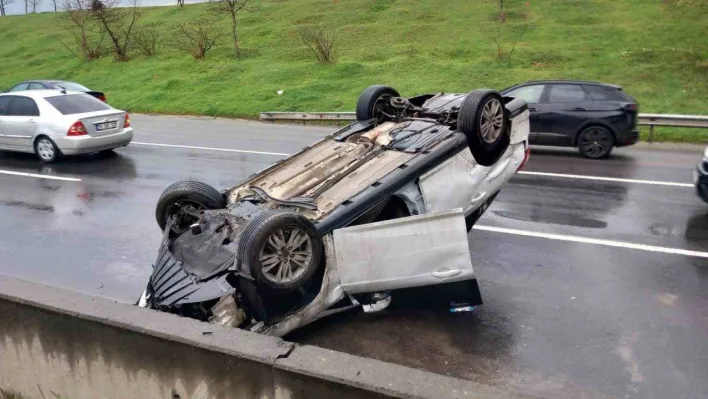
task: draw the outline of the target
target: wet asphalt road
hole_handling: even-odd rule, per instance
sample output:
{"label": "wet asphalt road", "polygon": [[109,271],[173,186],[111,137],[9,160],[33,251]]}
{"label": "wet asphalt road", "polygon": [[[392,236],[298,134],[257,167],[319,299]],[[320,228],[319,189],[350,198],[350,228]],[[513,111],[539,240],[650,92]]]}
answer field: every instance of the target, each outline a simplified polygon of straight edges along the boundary
{"label": "wet asphalt road", "polygon": [[[325,319],[290,335],[289,339],[550,397],[669,398],[705,398],[708,390],[708,259],[672,254],[475,230],[468,237],[485,304],[466,314],[392,309],[380,314],[349,313]],[[4,222],[0,237],[0,273],[133,303],[143,289],[160,237],[153,215],[154,202],[166,186],[181,179],[200,179],[222,189],[279,159],[282,155],[214,150],[221,149],[290,154],[334,129],[209,119],[135,116],[136,142],[112,155],[74,157],[53,165],[41,165],[30,155],[0,153],[0,171],[26,172],[78,178],[82,181],[62,181],[0,174],[0,211]],[[708,252],[708,204],[701,203],[691,188],[518,174],[502,192],[479,224],[543,233],[576,236]],[[607,161],[588,161],[568,149],[535,149],[526,170],[531,171],[688,183],[701,149],[671,151],[637,148],[620,149]],[[179,148],[173,145],[207,147],[212,149]]]}

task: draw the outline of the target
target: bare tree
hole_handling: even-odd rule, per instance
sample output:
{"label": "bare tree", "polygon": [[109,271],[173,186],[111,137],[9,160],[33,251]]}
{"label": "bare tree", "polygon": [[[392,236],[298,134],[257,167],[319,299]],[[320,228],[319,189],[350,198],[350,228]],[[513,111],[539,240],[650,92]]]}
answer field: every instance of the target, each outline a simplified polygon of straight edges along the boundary
{"label": "bare tree", "polygon": [[127,61],[129,58],[129,51],[134,31],[135,24],[141,15],[139,7],[139,0],[131,0],[130,7],[122,8],[117,8],[121,0],[91,0],[89,11],[91,17],[99,26],[102,32],[108,36],[116,60],[121,61]]}
{"label": "bare tree", "polygon": [[31,0],[24,0],[25,10],[25,14],[28,14],[29,12],[29,1]]}
{"label": "bare tree", "polygon": [[184,0],[177,0],[177,4],[181,7],[185,6],[184,5]]}
{"label": "bare tree", "polygon": [[150,27],[148,28],[144,28],[136,30],[135,36],[133,40],[134,45],[139,52],[144,55],[148,57],[152,56],[156,54],[158,38],[159,36],[157,32],[154,28]]}
{"label": "bare tree", "polygon": [[57,4],[57,0],[52,0],[54,8],[54,12],[57,12],[58,11]]}
{"label": "bare tree", "polygon": [[42,0],[29,0],[29,4],[31,5],[32,9],[32,13],[36,13],[36,10],[37,6],[41,4]]}
{"label": "bare tree", "polygon": [[14,0],[0,0],[0,16],[5,16],[6,14],[5,6],[10,4],[14,3]]}
{"label": "bare tree", "polygon": [[218,41],[221,36],[214,26],[213,21],[207,18],[201,17],[178,25],[174,30],[171,43],[173,47],[179,50],[187,52],[197,59],[203,59],[206,55]]}
{"label": "bare tree", "polygon": [[253,11],[254,9],[249,0],[215,0],[209,2],[209,10],[216,15],[221,15],[226,14],[229,16],[231,24],[235,55],[237,59],[241,59],[241,55],[239,45],[239,40],[237,32],[237,14],[241,11]]}
{"label": "bare tree", "polygon": [[319,61],[323,63],[329,63],[334,61],[333,49],[336,38],[336,32],[334,28],[325,26],[315,25],[308,26],[302,26],[298,28],[298,34],[303,42],[316,56]]}
{"label": "bare tree", "polygon": [[60,8],[66,12],[66,16],[70,27],[68,29],[75,43],[79,50],[80,54],[77,54],[70,46],[63,42],[61,42],[70,52],[80,58],[91,60],[98,58],[103,54],[103,42],[105,38],[105,32],[99,30],[98,34],[92,33],[95,27],[95,23],[92,19],[89,10],[90,4],[85,0],[64,0]]}

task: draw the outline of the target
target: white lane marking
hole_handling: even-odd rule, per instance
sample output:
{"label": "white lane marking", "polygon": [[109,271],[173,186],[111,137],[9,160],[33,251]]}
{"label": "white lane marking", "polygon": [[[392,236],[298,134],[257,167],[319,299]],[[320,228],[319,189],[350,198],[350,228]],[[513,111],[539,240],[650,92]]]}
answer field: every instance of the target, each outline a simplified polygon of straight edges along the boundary
{"label": "white lane marking", "polygon": [[659,185],[675,187],[687,187],[692,188],[694,184],[661,181],[641,180],[635,179],[619,178],[596,176],[565,174],[541,172],[523,171],[519,171],[518,174],[565,178],[569,178],[589,180],[609,181],[614,182],[634,183],[638,184]]}
{"label": "white lane marking", "polygon": [[708,258],[708,252],[695,251],[675,248],[656,246],[618,241],[577,236],[568,235],[552,234],[523,230],[490,226],[479,225],[475,225],[473,229],[500,233],[517,235],[555,240],[591,244],[630,249],[679,255],[694,257]]}
{"label": "white lane marking", "polygon": [[[517,174],[565,178],[573,178],[577,179],[605,181],[630,183],[654,185],[659,185],[675,187],[687,187],[692,188],[694,184],[660,181],[643,180],[637,179],[617,178],[596,176],[565,174],[541,172],[523,171],[519,171]],[[256,151],[232,149],[194,146],[155,143],[139,142],[133,141],[132,144],[151,146],[167,147],[216,151],[242,153],[263,155],[284,156],[289,156],[293,154],[260,151]]]}
{"label": "white lane marking", "polygon": [[263,155],[286,156],[292,155],[291,154],[270,152],[257,151],[241,150],[234,149],[216,148],[211,147],[191,146],[184,145],[164,144],[158,143],[136,142],[134,141],[130,143],[133,144],[150,146],[167,147],[178,148],[193,149],[215,151],[242,153]]}
{"label": "white lane marking", "polygon": [[12,171],[0,170],[0,174],[27,177],[32,177],[36,178],[54,180],[68,181],[79,182],[83,180],[79,178],[64,177],[48,175],[38,174],[19,172]]}

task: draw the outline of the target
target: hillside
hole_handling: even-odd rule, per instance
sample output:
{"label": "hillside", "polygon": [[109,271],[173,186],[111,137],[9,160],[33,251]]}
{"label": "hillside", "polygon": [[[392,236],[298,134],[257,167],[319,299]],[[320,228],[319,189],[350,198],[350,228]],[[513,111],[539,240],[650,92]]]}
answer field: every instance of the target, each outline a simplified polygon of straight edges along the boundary
{"label": "hillside", "polygon": [[[110,55],[91,62],[79,60],[60,43],[71,41],[65,13],[52,13],[0,17],[0,88],[6,88],[18,81],[33,78],[70,79],[107,92],[111,104],[137,112],[202,114],[250,118],[265,110],[300,110],[323,111],[352,110],[359,92],[369,84],[384,83],[396,87],[404,95],[435,91],[465,91],[478,87],[502,88],[531,79],[572,78],[603,81],[621,85],[640,102],[640,112],[708,114],[708,13],[700,0],[581,0],[507,1],[506,23],[498,24],[498,0],[259,0],[257,11],[242,13],[238,24],[245,59],[235,61],[228,35],[201,62],[162,43],[153,59],[135,53],[129,62],[116,62]],[[318,23],[337,27],[336,64],[319,64],[299,38],[296,25]],[[175,25],[204,13],[206,4],[145,8],[139,25],[154,25],[166,42]],[[708,131],[659,129],[660,138],[682,141],[707,141]],[[493,37],[501,37],[503,47],[508,53],[515,38],[523,31],[510,60],[498,61]],[[217,22],[226,34],[230,30],[226,16]]]}

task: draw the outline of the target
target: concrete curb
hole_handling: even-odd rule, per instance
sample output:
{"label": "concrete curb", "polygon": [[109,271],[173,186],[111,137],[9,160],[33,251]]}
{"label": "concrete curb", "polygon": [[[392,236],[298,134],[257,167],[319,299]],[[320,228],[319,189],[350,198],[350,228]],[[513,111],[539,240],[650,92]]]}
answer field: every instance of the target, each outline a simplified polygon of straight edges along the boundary
{"label": "concrete curb", "polygon": [[531,398],[526,395],[472,382],[311,346],[299,346],[274,337],[264,336],[237,329],[222,327],[26,281],[0,276],[0,339],[0,388],[15,391],[29,398],[39,397],[38,384],[49,390],[73,399],[102,397],[120,399],[137,397],[123,382],[139,387],[142,397],[219,398],[384,398]]}

